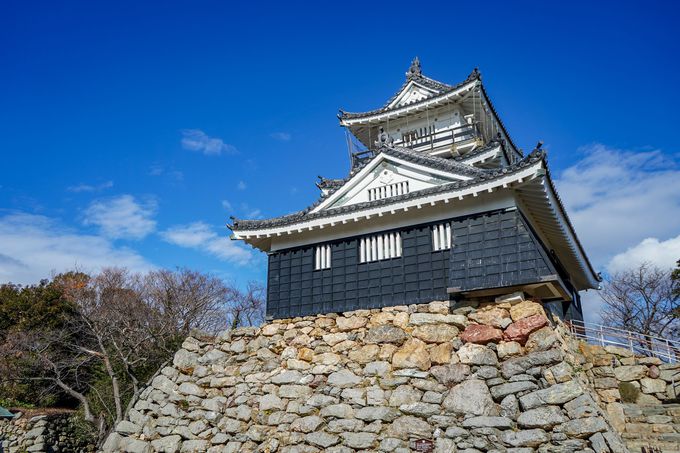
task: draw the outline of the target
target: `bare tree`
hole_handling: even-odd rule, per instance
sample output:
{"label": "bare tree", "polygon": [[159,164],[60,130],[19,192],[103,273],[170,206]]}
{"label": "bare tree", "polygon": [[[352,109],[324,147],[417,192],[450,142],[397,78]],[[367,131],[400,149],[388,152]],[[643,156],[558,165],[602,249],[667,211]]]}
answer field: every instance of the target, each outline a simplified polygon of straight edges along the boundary
{"label": "bare tree", "polygon": [[632,331],[648,336],[665,336],[674,335],[677,330],[679,321],[676,315],[679,306],[678,281],[673,279],[671,269],[666,270],[658,268],[648,263],[644,263],[635,268],[617,273],[606,280],[600,295],[604,303],[601,314],[603,323],[610,326]]}
{"label": "bare tree", "polygon": [[[26,332],[19,332],[0,346],[0,356],[19,357],[23,360],[0,361],[0,375],[9,376],[12,367],[24,367],[20,375],[25,380],[39,380],[50,383],[47,388],[58,388],[80,402],[86,420],[99,426],[101,436],[105,431],[104,415],[94,413],[93,406],[101,407],[111,424],[118,423],[141,390],[141,383],[169,359],[193,328],[212,334],[227,328],[261,323],[264,315],[263,288],[251,283],[244,292],[226,285],[219,278],[186,269],[153,271],[144,275],[131,273],[124,269],[110,268],[91,278],[78,273],[58,279],[75,308],[72,318],[60,329],[36,329]],[[92,371],[105,372],[108,387],[102,390],[93,384]]]}
{"label": "bare tree", "polygon": [[253,282],[249,282],[244,291],[233,290],[229,306],[227,312],[230,327],[235,328],[245,326],[255,326],[264,322],[265,316],[265,289],[261,284]]}

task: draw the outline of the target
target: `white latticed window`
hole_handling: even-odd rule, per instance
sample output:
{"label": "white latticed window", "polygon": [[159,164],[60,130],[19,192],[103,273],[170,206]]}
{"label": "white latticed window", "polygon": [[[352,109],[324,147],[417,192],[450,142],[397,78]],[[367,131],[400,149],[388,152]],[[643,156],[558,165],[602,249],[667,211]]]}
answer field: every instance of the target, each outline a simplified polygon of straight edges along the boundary
{"label": "white latticed window", "polygon": [[432,233],[432,237],[433,251],[439,251],[443,250],[450,249],[452,244],[451,232],[451,228],[450,223],[441,224],[435,225],[431,227]]}
{"label": "white latticed window", "polygon": [[329,269],[331,266],[331,245],[321,245],[315,247],[315,270]]}
{"label": "white latticed window", "polygon": [[388,233],[366,237],[360,240],[359,255],[360,253],[360,263],[364,263],[386,259],[402,257],[402,247],[401,236],[399,232]]}
{"label": "white latticed window", "polygon": [[386,198],[405,194],[409,192],[409,183],[410,182],[406,181],[396,183],[379,187],[368,189],[368,197],[369,201],[379,200]]}

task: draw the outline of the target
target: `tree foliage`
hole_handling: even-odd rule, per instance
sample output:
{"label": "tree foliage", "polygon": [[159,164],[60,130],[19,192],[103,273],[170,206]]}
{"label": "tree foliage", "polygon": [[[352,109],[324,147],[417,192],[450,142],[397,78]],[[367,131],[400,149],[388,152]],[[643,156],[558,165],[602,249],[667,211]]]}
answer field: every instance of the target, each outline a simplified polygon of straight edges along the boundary
{"label": "tree foliage", "polygon": [[[110,268],[93,277],[78,273],[61,274],[49,282],[25,288],[11,285],[0,286],[0,312],[10,317],[2,317],[4,335],[0,339],[0,389],[18,389],[22,386],[39,389],[40,395],[62,395],[61,399],[75,401],[82,411],[84,419],[98,427],[101,435],[110,426],[122,420],[128,407],[141,390],[143,385],[172,355],[193,328],[212,335],[229,327],[257,324],[263,320],[264,312],[263,292],[260,286],[251,283],[243,292],[215,277],[186,269],[174,271],[160,270],[142,274],[132,273],[124,269]],[[35,394],[17,395],[43,405],[46,400]]]}

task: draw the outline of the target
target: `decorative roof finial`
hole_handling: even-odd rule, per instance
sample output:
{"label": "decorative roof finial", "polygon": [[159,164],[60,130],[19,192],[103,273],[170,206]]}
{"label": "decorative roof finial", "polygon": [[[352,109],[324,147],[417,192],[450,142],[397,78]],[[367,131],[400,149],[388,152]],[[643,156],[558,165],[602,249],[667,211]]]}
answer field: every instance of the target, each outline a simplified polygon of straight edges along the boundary
{"label": "decorative roof finial", "polygon": [[536,150],[541,150],[541,149],[543,145],[543,141],[538,141],[538,142],[536,146]]}
{"label": "decorative roof finial", "polygon": [[416,56],[412,61],[410,66],[409,69],[406,74],[407,78],[410,78],[422,75],[420,59]]}
{"label": "decorative roof finial", "polygon": [[475,67],[471,73],[469,75],[467,79],[469,81],[474,80],[476,79],[481,80],[481,74],[478,68],[479,67]]}

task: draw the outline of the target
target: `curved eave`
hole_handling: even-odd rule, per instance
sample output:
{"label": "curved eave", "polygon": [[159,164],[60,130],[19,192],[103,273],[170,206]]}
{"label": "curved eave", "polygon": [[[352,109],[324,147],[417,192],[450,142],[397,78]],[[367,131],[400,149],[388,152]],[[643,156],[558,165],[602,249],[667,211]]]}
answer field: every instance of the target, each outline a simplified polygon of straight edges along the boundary
{"label": "curved eave", "polygon": [[414,192],[403,198],[397,197],[384,199],[376,203],[351,205],[348,209],[331,209],[303,217],[280,225],[256,227],[240,229],[237,222],[233,227],[233,239],[242,240],[264,251],[268,251],[271,243],[269,239],[276,236],[301,234],[305,232],[331,227],[339,223],[360,222],[376,217],[393,216],[412,209],[419,209],[427,205],[435,206],[439,204],[444,205],[471,197],[476,197],[481,194],[510,189],[542,175],[542,160],[539,159],[522,167],[511,173],[499,175],[499,177],[459,187],[450,184],[439,187],[434,190],[426,190],[418,192]]}
{"label": "curved eave", "polygon": [[394,109],[381,109],[373,111],[361,113],[355,113],[345,112],[339,117],[341,126],[349,127],[373,123],[395,118],[415,112],[423,111],[436,106],[454,101],[468,92],[482,82],[477,79],[464,83],[460,86],[435,96]]}
{"label": "curved eave", "polygon": [[518,197],[522,203],[525,211],[530,215],[534,223],[540,230],[548,241],[563,265],[567,268],[573,279],[573,284],[577,290],[598,289],[601,279],[592,266],[579,240],[550,179],[547,169],[542,177],[537,178],[517,189]]}
{"label": "curved eave", "polygon": [[482,148],[478,151],[473,151],[467,154],[462,156],[458,156],[453,159],[464,164],[470,165],[474,165],[486,162],[492,160],[500,158],[503,154],[502,149],[500,144],[497,144],[493,147],[489,148]]}
{"label": "curved eave", "polygon": [[520,158],[524,157],[515,144],[502,121],[485,89],[484,85],[480,81],[481,92],[491,111],[495,119],[502,130],[504,137],[509,143],[515,154]]}

